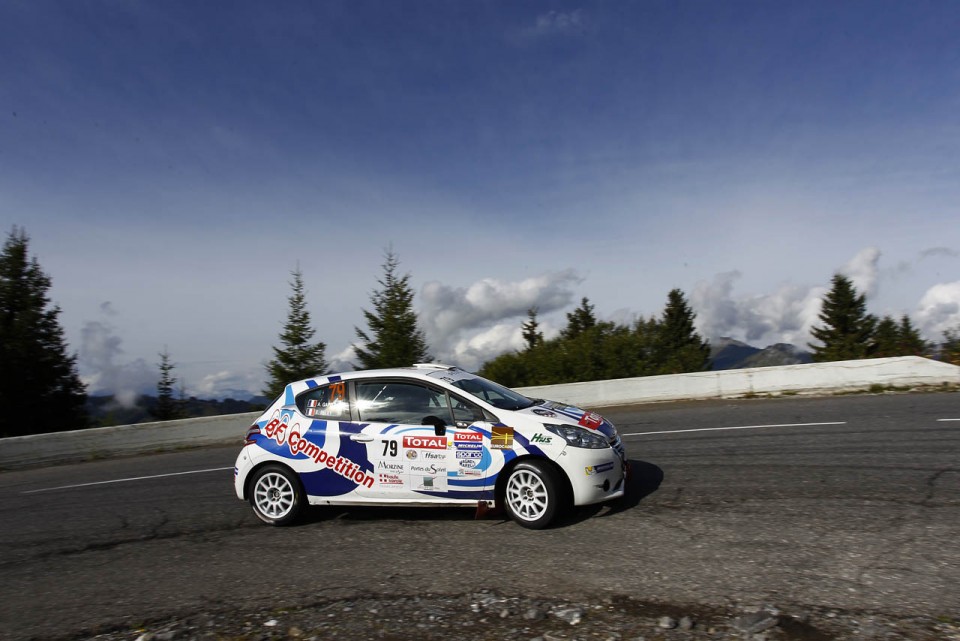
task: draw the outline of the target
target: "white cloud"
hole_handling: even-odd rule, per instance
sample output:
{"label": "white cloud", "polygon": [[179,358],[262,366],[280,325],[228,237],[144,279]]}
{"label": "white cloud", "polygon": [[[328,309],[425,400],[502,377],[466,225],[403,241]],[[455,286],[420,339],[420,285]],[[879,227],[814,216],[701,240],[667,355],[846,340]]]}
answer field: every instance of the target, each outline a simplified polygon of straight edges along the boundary
{"label": "white cloud", "polygon": [[568,12],[549,11],[538,15],[533,24],[519,31],[520,41],[533,41],[544,38],[563,36],[582,33],[586,26],[582,11],[578,9]]}
{"label": "white cloud", "polygon": [[[159,372],[142,359],[124,363],[118,362],[124,352],[121,346],[122,340],[115,332],[113,326],[99,321],[90,321],[85,323],[81,331],[81,345],[78,355],[78,370],[82,381],[87,387],[88,395],[115,395],[118,401],[129,406],[134,405],[137,395],[155,393]],[[116,314],[108,307],[103,310],[110,315]]]}
{"label": "white cloud", "polygon": [[729,337],[760,346],[783,342],[805,347],[810,338],[810,328],[817,322],[822,298],[827,288],[784,284],[771,294],[737,297],[733,293],[734,284],[742,276],[739,271],[719,273],[712,281],[697,283],[690,297],[691,306],[697,314],[698,329],[708,339]]}
{"label": "white cloud", "polygon": [[[772,294],[738,297],[733,293],[734,284],[742,275],[737,271],[718,274],[711,281],[698,283],[689,299],[697,315],[698,328],[707,338],[730,337],[761,347],[777,342],[790,343],[802,348],[812,341],[809,329],[820,322],[818,316],[828,287],[785,284]],[[935,285],[926,291],[912,317],[922,334],[929,340],[940,340],[944,330],[960,327],[960,281]],[[868,301],[878,291],[881,272],[878,267],[881,251],[870,246],[862,250],[837,271],[849,277],[859,292],[868,294]],[[922,252],[920,259],[932,256],[953,256],[957,253],[945,248],[936,248]]]}
{"label": "white cloud", "polygon": [[[476,369],[485,361],[502,353],[522,346],[521,325],[529,309],[536,307],[541,315],[562,309],[573,301],[573,286],[583,281],[573,269],[560,272],[552,272],[519,281],[505,282],[494,279],[483,279],[465,288],[456,288],[434,281],[424,284],[420,294],[420,317],[429,347],[435,359],[469,369]],[[553,329],[545,326],[545,334]]]}
{"label": "white cloud", "polygon": [[343,372],[352,371],[355,369],[354,365],[357,361],[356,350],[352,344],[335,355],[327,358],[328,364],[328,369],[332,372]]}
{"label": "white cloud", "polygon": [[253,372],[244,373],[226,370],[204,376],[196,386],[191,386],[188,393],[199,398],[210,399],[220,399],[231,398],[239,400],[246,400],[252,395],[259,394],[262,384],[260,375]]}
{"label": "white cloud", "polygon": [[916,316],[916,324],[920,329],[923,335],[929,339],[937,341],[942,340],[943,330],[960,328],[960,280],[955,282],[938,284],[930,288],[921,298]]}
{"label": "white cloud", "polygon": [[857,253],[851,260],[837,271],[850,279],[860,294],[866,294],[867,298],[872,298],[877,294],[878,278],[878,265],[881,254],[880,250],[874,247],[868,247]]}

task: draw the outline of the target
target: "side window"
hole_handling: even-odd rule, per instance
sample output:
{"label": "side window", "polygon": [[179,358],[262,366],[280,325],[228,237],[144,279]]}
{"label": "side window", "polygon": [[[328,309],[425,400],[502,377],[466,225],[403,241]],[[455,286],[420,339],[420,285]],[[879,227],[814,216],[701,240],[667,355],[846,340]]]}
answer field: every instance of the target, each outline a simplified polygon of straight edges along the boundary
{"label": "side window", "polygon": [[297,399],[297,406],[301,413],[308,417],[323,418],[335,420],[350,420],[350,407],[346,392],[345,382],[337,382],[310,390],[300,395]]}
{"label": "side window", "polygon": [[356,385],[357,406],[360,420],[365,421],[398,424],[420,425],[425,417],[438,416],[448,423],[451,415],[445,394],[421,385],[402,382],[358,381]]}
{"label": "side window", "polygon": [[450,398],[452,405],[452,409],[457,427],[468,427],[474,423],[486,420],[483,410],[479,407],[470,402],[451,394]]}

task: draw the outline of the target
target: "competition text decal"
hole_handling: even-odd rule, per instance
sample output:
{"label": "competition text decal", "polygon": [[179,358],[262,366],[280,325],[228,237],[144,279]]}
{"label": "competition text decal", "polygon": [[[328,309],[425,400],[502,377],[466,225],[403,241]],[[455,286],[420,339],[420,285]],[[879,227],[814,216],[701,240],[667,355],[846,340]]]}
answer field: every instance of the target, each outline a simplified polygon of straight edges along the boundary
{"label": "competition text decal", "polygon": [[279,445],[286,444],[293,456],[304,454],[318,465],[325,466],[341,476],[358,484],[369,488],[373,487],[375,480],[373,476],[367,474],[354,463],[346,458],[330,454],[300,435],[300,425],[296,423],[287,435],[289,415],[285,415],[281,418],[274,418],[265,426],[264,431],[267,437],[272,439]]}

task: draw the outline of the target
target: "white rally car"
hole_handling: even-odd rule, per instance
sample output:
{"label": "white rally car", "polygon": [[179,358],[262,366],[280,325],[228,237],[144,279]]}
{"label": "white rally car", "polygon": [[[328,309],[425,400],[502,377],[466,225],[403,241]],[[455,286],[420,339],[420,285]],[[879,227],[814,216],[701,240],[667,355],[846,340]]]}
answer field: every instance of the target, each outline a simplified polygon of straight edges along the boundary
{"label": "white rally car", "polygon": [[628,469],[621,441],[613,425],[596,414],[555,402],[529,399],[514,391],[455,367],[424,363],[410,368],[364,371],[318,377],[288,384],[283,394],[251,425],[235,467],[235,489],[239,498],[249,500],[257,517],[272,525],[291,524],[307,505],[480,505],[496,501],[518,524],[535,529],[545,527],[568,505],[588,505],[623,497]]}

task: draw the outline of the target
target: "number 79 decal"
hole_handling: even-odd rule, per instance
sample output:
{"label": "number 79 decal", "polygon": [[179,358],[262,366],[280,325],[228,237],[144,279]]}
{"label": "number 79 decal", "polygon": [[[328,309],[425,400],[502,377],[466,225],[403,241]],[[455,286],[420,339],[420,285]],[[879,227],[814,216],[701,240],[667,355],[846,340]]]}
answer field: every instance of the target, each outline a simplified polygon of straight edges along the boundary
{"label": "number 79 decal", "polygon": [[382,456],[384,457],[388,456],[392,457],[396,457],[398,454],[398,446],[396,440],[390,440],[384,439],[382,441],[383,445],[383,449]]}

